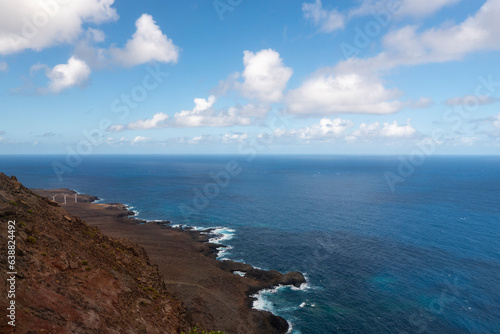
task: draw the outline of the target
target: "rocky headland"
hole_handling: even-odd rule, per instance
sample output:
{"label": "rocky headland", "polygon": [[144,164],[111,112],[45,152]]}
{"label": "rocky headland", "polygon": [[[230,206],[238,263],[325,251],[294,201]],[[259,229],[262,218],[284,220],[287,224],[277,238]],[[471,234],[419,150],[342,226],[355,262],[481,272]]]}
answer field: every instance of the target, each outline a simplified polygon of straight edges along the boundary
{"label": "rocky headland", "polygon": [[[284,319],[268,312],[252,309],[253,295],[260,290],[282,285],[300,286],[306,281],[301,273],[293,272],[285,274],[275,271],[264,271],[240,262],[216,260],[219,245],[209,243],[210,231],[197,231],[170,227],[169,222],[145,222],[132,218],[133,213],[121,203],[105,204],[93,203],[97,197],[79,194],[69,189],[29,190],[15,179],[0,174],[0,201],[1,245],[7,245],[7,221],[16,220],[17,273],[16,280],[16,332],[78,333],[188,333],[194,327],[222,331],[227,334],[261,334],[286,333],[288,325]],[[6,282],[6,270],[0,272],[1,281]],[[13,329],[2,324],[1,331]]]}

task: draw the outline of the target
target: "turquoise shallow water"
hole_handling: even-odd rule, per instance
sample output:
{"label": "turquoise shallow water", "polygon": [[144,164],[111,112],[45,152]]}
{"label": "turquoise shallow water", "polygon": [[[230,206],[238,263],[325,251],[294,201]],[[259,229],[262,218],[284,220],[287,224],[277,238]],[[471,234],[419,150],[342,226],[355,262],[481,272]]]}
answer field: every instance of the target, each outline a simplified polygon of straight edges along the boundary
{"label": "turquoise shallow water", "polygon": [[288,156],[261,156],[250,162],[243,156],[85,156],[81,164],[58,180],[51,165],[55,160],[64,164],[65,156],[0,156],[0,171],[17,177],[29,187],[57,188],[66,187],[98,196],[109,202],[123,202],[134,207],[143,219],[168,219],[174,223],[210,227],[216,226],[227,227],[233,238],[223,241],[232,247],[223,256],[247,262],[259,267],[284,271],[299,270],[306,273],[310,283],[301,290],[282,288],[263,293],[258,303],[291,321],[294,333],[500,333],[500,157],[430,157],[391,192],[384,176],[386,171],[396,172],[399,164],[398,157]]}

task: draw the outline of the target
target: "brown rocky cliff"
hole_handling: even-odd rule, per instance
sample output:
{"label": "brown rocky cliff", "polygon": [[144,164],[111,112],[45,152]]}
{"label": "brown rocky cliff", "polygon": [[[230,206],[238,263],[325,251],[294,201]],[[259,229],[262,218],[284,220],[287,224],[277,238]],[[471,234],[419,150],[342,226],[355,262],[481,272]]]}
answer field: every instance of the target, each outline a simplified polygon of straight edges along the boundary
{"label": "brown rocky cliff", "polygon": [[[167,293],[157,267],[151,265],[143,248],[127,240],[107,237],[96,228],[89,226],[76,217],[72,216],[54,202],[34,194],[15,179],[0,173],[0,242],[2,265],[0,269],[1,293],[0,307],[2,316],[0,333],[177,333],[188,328],[186,316],[180,302]],[[15,221],[16,270],[15,285],[15,328],[7,325],[5,315],[8,301],[4,294],[8,291],[6,262],[9,221]]]}

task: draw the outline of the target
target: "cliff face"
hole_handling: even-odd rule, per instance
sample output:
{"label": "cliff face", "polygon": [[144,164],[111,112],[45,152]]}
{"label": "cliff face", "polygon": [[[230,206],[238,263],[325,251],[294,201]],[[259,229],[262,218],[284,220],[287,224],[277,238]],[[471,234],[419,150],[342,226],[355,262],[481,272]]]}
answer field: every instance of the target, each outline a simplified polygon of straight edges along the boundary
{"label": "cliff face", "polygon": [[[54,202],[36,195],[18,182],[14,177],[10,178],[0,172],[0,242],[2,265],[0,270],[1,294],[0,306],[2,317],[0,332],[6,333],[15,331],[21,333],[35,332],[46,333],[178,333],[187,328],[187,320],[180,302],[167,293],[157,267],[151,265],[143,248],[124,239],[109,238],[101,233],[97,228],[89,226],[76,217],[70,215]],[[15,262],[10,269],[4,260],[8,254],[8,241],[12,247],[15,239]],[[15,300],[15,311],[7,310],[12,304]],[[10,298],[3,298],[8,291]],[[5,319],[15,326],[7,324]]]}

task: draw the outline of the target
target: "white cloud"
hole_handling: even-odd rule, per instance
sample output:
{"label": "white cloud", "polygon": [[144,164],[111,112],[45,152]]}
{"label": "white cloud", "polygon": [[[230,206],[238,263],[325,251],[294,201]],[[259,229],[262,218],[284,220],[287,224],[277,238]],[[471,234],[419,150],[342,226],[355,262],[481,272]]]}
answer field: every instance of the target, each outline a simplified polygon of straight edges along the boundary
{"label": "white cloud", "polygon": [[233,106],[228,108],[228,113],[233,114],[239,115],[241,117],[249,117],[262,118],[266,117],[271,108],[267,105],[257,104],[250,104],[252,103],[243,106],[239,105]]}
{"label": "white cloud", "polygon": [[105,39],[105,35],[103,31],[98,29],[90,28],[88,28],[86,32],[86,38],[91,41],[99,43],[99,42],[103,42]]}
{"label": "white cloud", "polygon": [[496,128],[500,129],[500,112],[496,117],[496,119],[494,119],[493,124]]}
{"label": "white cloud", "polygon": [[136,136],[131,142],[132,145],[143,143],[145,143],[151,141],[151,138],[140,136]]}
{"label": "white cloud", "polygon": [[354,123],[351,121],[338,118],[334,119],[324,118],[318,123],[310,126],[297,129],[286,130],[278,129],[273,132],[276,137],[290,136],[299,138],[305,140],[323,140],[341,137],[346,130],[354,126]]}
{"label": "white cloud", "polygon": [[15,0],[17,1],[0,1],[0,54],[7,55],[29,49],[38,51],[55,45],[74,42],[82,32],[82,25],[86,22],[99,24],[104,22],[117,20],[118,16],[114,8],[111,8],[115,0],[93,0],[49,1]]}
{"label": "white cloud", "polygon": [[176,113],[172,120],[167,113],[158,113],[149,119],[142,119],[123,125],[112,125],[106,130],[109,132],[119,132],[127,130],[145,130],[169,127],[225,127],[241,125],[249,125],[253,124],[254,119],[263,119],[269,111],[269,106],[249,104],[242,106],[233,106],[224,110],[216,110],[213,106],[216,101],[216,97],[212,95],[207,99],[199,98],[194,99],[195,107],[191,110],[185,110]]}
{"label": "white cloud", "polygon": [[50,72],[51,70],[46,64],[42,64],[38,63],[33,65],[32,65],[30,69],[30,75],[32,75],[36,72],[40,70],[45,70],[45,72]]}
{"label": "white cloud", "polygon": [[119,132],[127,130],[145,130],[163,128],[167,127],[169,125],[167,121],[169,119],[169,115],[165,113],[160,112],[155,114],[151,119],[140,119],[136,121],[130,123],[126,125],[114,125],[110,126],[107,130],[109,132]]}
{"label": "white cloud", "polygon": [[405,0],[401,2],[401,5],[397,15],[406,16],[413,16],[418,17],[427,16],[436,12],[444,7],[453,5],[457,3],[462,0]]}
{"label": "white cloud", "polygon": [[106,131],[111,132],[120,132],[126,130],[126,126],[124,125],[112,125],[106,129]]}
{"label": "white cloud", "polygon": [[179,56],[179,48],[164,34],[156,23],[151,15],[143,14],[136,22],[136,31],[128,41],[123,49],[112,47],[110,52],[114,61],[125,66],[132,66],[153,61],[169,63],[169,62],[176,63]]}
{"label": "white cloud", "polygon": [[367,123],[363,123],[356,129],[353,121],[339,118],[332,119],[328,118],[322,118],[320,122],[306,127],[295,129],[283,129],[279,128],[274,130],[272,134],[272,138],[282,140],[291,139],[300,140],[305,142],[318,141],[330,141],[342,139],[348,142],[354,142],[359,140],[363,140],[369,142],[376,140],[407,139],[414,138],[417,134],[417,130],[411,126],[409,118],[405,125],[399,125],[397,121],[380,123],[381,122]]}
{"label": "white cloud", "polygon": [[105,142],[107,145],[116,146],[120,146],[131,143],[131,140],[128,139],[122,136],[121,138],[107,137],[105,141]]}
{"label": "white cloud", "polygon": [[367,123],[362,123],[356,131],[355,131],[350,135],[354,137],[354,138],[363,137],[375,137],[379,135],[380,131],[380,124],[381,123],[377,122],[369,124]]}
{"label": "white cloud", "polygon": [[253,117],[263,117],[268,113],[268,108],[264,106],[254,105],[250,104],[242,107],[241,106],[231,107],[226,110],[222,110],[218,111],[213,108],[213,105],[216,101],[216,97],[212,95],[208,99],[198,98],[194,100],[195,106],[192,110],[185,110],[175,114],[174,124],[178,127],[224,127],[240,125],[251,125]]}
{"label": "white cloud", "polygon": [[4,72],[8,70],[8,66],[6,62],[0,62],[0,72]]}
{"label": "white cloud", "polygon": [[408,119],[406,125],[398,125],[398,121],[394,121],[391,123],[384,123],[382,128],[380,132],[381,136],[386,137],[409,137],[413,136],[417,132],[415,128],[413,128],[410,124],[410,120]]}
{"label": "white cloud", "polygon": [[469,137],[466,136],[458,138],[459,142],[458,144],[460,145],[473,146],[478,143],[482,141],[482,139],[478,137]]}
{"label": "white cloud", "polygon": [[320,32],[331,33],[337,30],[344,28],[349,20],[356,16],[375,16],[384,22],[384,26],[389,23],[395,18],[399,19],[403,17],[415,17],[420,18],[431,15],[445,7],[453,5],[462,0],[364,0],[360,6],[352,8],[344,13],[341,13],[335,9],[328,10],[324,9],[321,0],[316,0],[314,3],[302,3],[302,9],[304,17],[318,27]]}
{"label": "white cloud", "polygon": [[380,80],[374,77],[368,77],[353,73],[344,75],[335,75],[330,73],[326,70],[321,70],[311,78],[307,80],[298,88],[289,92],[287,97],[288,111],[293,114],[312,115],[319,114],[323,115],[327,114],[350,113],[385,114],[396,113],[404,106],[403,103],[393,99],[401,95],[398,90],[385,88]]}
{"label": "white cloud", "polygon": [[435,104],[431,97],[429,98],[422,97],[418,100],[410,100],[410,101],[406,103],[406,106],[413,109],[418,109],[427,108],[432,106]]}
{"label": "white cloud", "polygon": [[72,87],[76,85],[82,85],[88,78],[91,73],[90,69],[86,63],[74,57],[70,57],[67,64],[60,64],[56,66],[51,70],[47,70],[47,76],[51,81],[49,85],[49,89],[53,92],[57,93],[65,89]]}
{"label": "white cloud", "polygon": [[131,130],[136,130],[140,129],[144,130],[149,129],[153,129],[160,128],[168,126],[167,125],[165,121],[169,118],[169,114],[161,113],[161,112],[155,114],[152,119],[138,120],[129,124],[128,124],[127,128]]}
{"label": "white cloud", "polygon": [[255,98],[264,102],[277,102],[281,100],[283,96],[283,91],[293,72],[291,68],[285,66],[278,52],[271,49],[265,49],[255,53],[248,51],[244,51],[244,56],[243,60],[245,68],[242,74],[244,81],[241,83],[236,83],[236,86],[243,95],[250,98]]}
{"label": "white cloud", "polygon": [[344,28],[344,22],[345,20],[342,14],[340,14],[337,10],[333,9],[329,11],[324,9],[323,9],[321,0],[316,0],[316,3],[302,3],[302,10],[305,18],[312,21],[318,27],[321,32],[330,33],[336,30]]}
{"label": "white cloud", "polygon": [[370,123],[362,123],[357,130],[352,133],[348,139],[351,141],[358,139],[381,138],[407,138],[412,137],[417,134],[417,130],[411,126],[409,118],[406,125],[399,125],[397,121],[393,121],[392,123],[386,122],[385,121],[382,125],[378,122]]}
{"label": "white cloud", "polygon": [[222,141],[225,143],[240,143],[245,141],[249,139],[250,137],[248,133],[246,132],[242,133],[238,133],[224,134],[222,137]]}
{"label": "white cloud", "polygon": [[394,68],[399,66],[452,61],[461,59],[468,54],[479,51],[500,50],[500,26],[497,22],[500,15],[500,0],[487,0],[474,16],[470,16],[461,23],[456,25],[447,25],[437,28],[431,28],[419,33],[419,27],[415,25],[409,25],[390,32],[384,37],[383,42],[385,50],[374,57],[365,59],[351,58],[337,65],[336,72],[341,73],[367,73]]}
{"label": "white cloud", "polygon": [[362,4],[358,7],[353,9],[348,13],[350,17],[358,15],[359,16],[372,15],[375,13],[388,12],[393,16],[401,17],[406,16],[422,18],[422,17],[431,15],[445,7],[453,5],[461,1],[462,0],[386,0],[382,1],[378,0],[364,0]]}
{"label": "white cloud", "polygon": [[495,103],[497,100],[494,98],[490,96],[484,95],[477,95],[479,96],[471,95],[465,95],[467,96],[449,98],[445,102],[446,105],[453,106],[462,106],[479,105],[483,105]]}

